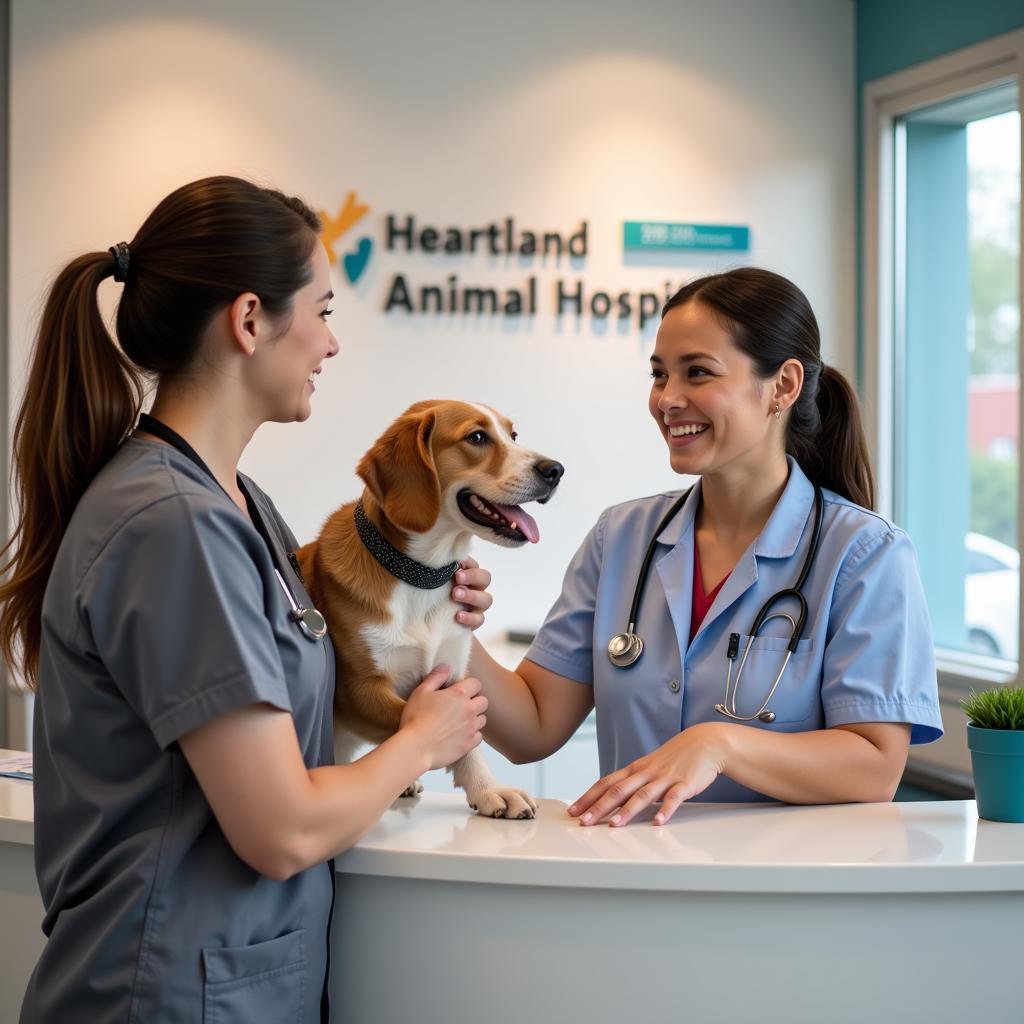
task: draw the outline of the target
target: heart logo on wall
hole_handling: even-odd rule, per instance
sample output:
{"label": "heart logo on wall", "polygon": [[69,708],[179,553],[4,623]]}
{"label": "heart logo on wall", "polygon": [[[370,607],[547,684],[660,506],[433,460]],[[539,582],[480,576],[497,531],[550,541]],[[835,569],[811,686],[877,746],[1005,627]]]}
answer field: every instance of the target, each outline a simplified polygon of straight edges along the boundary
{"label": "heart logo on wall", "polygon": [[354,249],[339,258],[335,247],[344,235],[369,212],[370,208],[368,204],[361,202],[355,190],[349,190],[337,215],[333,215],[324,210],[317,211],[321,224],[320,238],[326,249],[330,263],[338,262],[350,284],[354,285],[363,274],[370,259],[373,249],[373,243],[370,237],[361,238]]}
{"label": "heart logo on wall", "polygon": [[359,242],[355,250],[344,255],[343,260],[343,268],[350,283],[355,284],[364,271],[372,253],[373,245],[372,239],[364,236]]}

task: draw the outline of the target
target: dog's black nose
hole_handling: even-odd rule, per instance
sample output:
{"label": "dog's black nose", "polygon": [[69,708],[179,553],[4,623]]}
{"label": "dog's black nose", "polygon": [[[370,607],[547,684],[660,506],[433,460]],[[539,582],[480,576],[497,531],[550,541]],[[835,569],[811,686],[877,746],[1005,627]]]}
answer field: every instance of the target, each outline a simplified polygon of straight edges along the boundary
{"label": "dog's black nose", "polygon": [[534,469],[545,481],[549,486],[554,487],[558,484],[564,473],[564,466],[557,462],[552,460],[542,460],[534,465]]}

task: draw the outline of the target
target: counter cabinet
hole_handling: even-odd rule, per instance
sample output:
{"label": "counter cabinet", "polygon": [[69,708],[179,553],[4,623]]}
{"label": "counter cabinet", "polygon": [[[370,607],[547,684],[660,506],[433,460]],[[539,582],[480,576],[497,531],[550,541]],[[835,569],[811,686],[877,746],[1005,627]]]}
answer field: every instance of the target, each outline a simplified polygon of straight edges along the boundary
{"label": "counter cabinet", "polygon": [[532,1024],[578,1020],[593,1024],[657,1021],[732,1022],[950,1022],[972,1019],[1020,1024],[1024,1017],[1017,979],[1024,928],[1024,827],[979,821],[973,801],[802,807],[767,805],[685,804],[668,826],[651,826],[650,816],[620,829],[578,826],[560,801],[544,800],[536,821],[488,821],[468,813],[459,795],[430,794],[398,803],[358,846],[339,859],[332,985],[338,1019],[366,1024],[477,1022]]}
{"label": "counter cabinet", "polygon": [[[1019,975],[1024,923],[1024,826],[979,821],[973,801],[817,806],[689,804],[665,827],[642,820],[623,828],[583,827],[567,816],[562,801],[543,800],[533,821],[488,820],[470,813],[460,793],[429,793],[396,803],[360,843],[337,860],[338,884],[332,939],[333,1020],[353,1024],[547,1024],[579,1020],[591,1024],[641,1024],[652,1021],[862,1024],[867,1021],[936,1024],[981,1018],[989,1024],[1021,1024],[1024,1018]],[[43,944],[42,909],[33,873],[31,783],[0,778],[0,1022],[15,1021],[26,981]]]}

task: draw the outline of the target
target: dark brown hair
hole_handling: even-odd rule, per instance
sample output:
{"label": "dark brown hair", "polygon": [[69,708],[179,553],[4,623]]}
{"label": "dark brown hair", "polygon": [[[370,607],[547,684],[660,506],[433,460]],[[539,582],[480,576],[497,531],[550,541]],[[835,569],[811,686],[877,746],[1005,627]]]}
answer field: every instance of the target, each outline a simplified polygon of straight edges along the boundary
{"label": "dark brown hair", "polygon": [[666,303],[661,314],[695,300],[710,308],[722,321],[738,348],[753,361],[756,374],[764,380],[774,375],[787,359],[798,359],[804,368],[803,390],[789,412],[785,450],[795,458],[810,480],[866,508],[874,507],[874,483],[856,395],[843,374],[821,361],[819,327],[809,303],[802,291],[784,277],[763,269],[745,267],[696,279],[679,289]]}
{"label": "dark brown hair", "polygon": [[159,203],[130,242],[128,270],[115,321],[119,349],[104,325],[97,301],[98,284],[115,273],[116,259],[108,252],[93,252],[76,258],[59,273],[48,295],[33,352],[28,381],[14,430],[13,471],[19,510],[14,532],[0,553],[6,559],[0,569],[7,577],[0,586],[0,654],[12,669],[20,668],[26,684],[35,686],[41,638],[41,612],[46,584],[68,522],[85,489],[136,424],[148,374],[168,379],[187,373],[195,360],[205,328],[217,312],[245,291],[257,294],[269,316],[289,321],[295,293],[312,279],[311,256],[321,227],[317,215],[300,200],[231,176],[201,179],[176,190]]}

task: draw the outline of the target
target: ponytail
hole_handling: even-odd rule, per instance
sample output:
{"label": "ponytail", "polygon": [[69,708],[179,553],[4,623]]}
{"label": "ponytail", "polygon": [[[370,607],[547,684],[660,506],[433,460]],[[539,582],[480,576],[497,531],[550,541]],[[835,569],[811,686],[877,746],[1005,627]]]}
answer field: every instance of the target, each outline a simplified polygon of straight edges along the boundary
{"label": "ponytail", "polygon": [[[42,631],[41,613],[46,585],[66,528],[82,494],[136,424],[148,375],[170,380],[188,374],[198,356],[204,332],[214,316],[240,294],[251,291],[260,297],[264,310],[286,330],[292,316],[294,294],[313,278],[312,255],[321,226],[318,215],[298,198],[232,176],[214,176],[183,185],[159,202],[130,242],[74,259],[57,277],[47,300],[33,354],[27,387],[16,422],[13,449],[14,488],[20,511],[14,532],[0,552],[0,657],[34,689],[37,679]],[[117,305],[116,345],[100,316],[96,292],[101,281],[110,276],[126,285]]]}
{"label": "ponytail", "polygon": [[804,370],[803,387],[787,418],[786,451],[794,457],[811,481],[869,509],[874,506],[874,484],[857,398],[844,375],[821,361],[819,327],[805,294],[787,278],[760,268],[744,267],[695,279],[682,287],[666,303],[661,314],[695,300],[719,313],[734,342],[752,361],[760,379],[772,378],[787,359],[799,360]]}
{"label": "ponytail", "polygon": [[41,637],[41,614],[45,587],[63,535],[81,494],[133,427],[141,405],[142,387],[140,376],[116,346],[104,324],[97,302],[98,283],[114,273],[115,263],[109,253],[90,253],[74,260],[58,275],[47,300],[33,353],[28,382],[15,425],[13,443],[14,490],[19,510],[14,532],[0,552],[0,572],[6,576],[0,588],[0,654],[31,688],[35,687]]}
{"label": "ponytail", "polygon": [[874,482],[856,394],[842,373],[822,363],[816,389],[815,412],[816,427],[809,428],[798,412],[802,397],[793,408],[787,431],[787,451],[794,456],[812,482],[837,493],[858,505],[872,510],[874,506]]}

